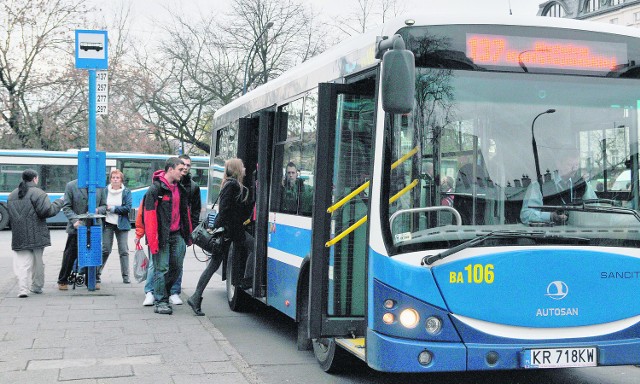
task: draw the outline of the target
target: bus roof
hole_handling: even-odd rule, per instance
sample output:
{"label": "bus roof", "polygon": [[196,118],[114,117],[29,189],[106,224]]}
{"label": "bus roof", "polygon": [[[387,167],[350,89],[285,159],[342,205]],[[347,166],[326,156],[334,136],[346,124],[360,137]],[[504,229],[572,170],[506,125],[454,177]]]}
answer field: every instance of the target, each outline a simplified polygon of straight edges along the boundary
{"label": "bus roof", "polygon": [[[275,105],[315,87],[321,82],[330,82],[369,67],[377,65],[380,60],[375,59],[376,36],[391,36],[406,25],[405,20],[415,20],[414,26],[463,25],[496,25],[546,27],[608,33],[640,38],[640,29],[599,22],[537,16],[519,16],[488,14],[445,14],[431,13],[419,15],[408,15],[397,18],[384,25],[378,30],[371,31],[348,39],[334,47],[290,69],[277,78],[260,86],[219,109],[214,115],[214,128],[218,128],[258,110]],[[289,86],[294,82],[296,86]]]}

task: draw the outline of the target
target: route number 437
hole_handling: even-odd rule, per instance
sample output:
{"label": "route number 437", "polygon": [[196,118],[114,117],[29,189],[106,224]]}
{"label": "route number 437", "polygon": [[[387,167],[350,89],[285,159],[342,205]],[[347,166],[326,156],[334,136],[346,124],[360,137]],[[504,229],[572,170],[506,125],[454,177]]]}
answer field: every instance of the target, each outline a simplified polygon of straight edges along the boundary
{"label": "route number 437", "polygon": [[463,271],[450,271],[450,283],[458,284],[462,283],[475,284],[492,284],[494,280],[494,268],[493,264],[470,264],[465,266]]}

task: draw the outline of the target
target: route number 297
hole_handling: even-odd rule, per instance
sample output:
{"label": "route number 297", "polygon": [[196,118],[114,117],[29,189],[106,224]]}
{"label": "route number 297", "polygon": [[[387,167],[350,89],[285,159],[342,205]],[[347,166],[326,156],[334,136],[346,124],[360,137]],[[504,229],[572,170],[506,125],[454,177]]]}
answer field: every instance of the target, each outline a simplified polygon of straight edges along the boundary
{"label": "route number 297", "polygon": [[459,283],[478,284],[492,284],[494,281],[494,268],[493,264],[470,264],[465,267],[463,271],[450,271],[450,283],[459,284]]}

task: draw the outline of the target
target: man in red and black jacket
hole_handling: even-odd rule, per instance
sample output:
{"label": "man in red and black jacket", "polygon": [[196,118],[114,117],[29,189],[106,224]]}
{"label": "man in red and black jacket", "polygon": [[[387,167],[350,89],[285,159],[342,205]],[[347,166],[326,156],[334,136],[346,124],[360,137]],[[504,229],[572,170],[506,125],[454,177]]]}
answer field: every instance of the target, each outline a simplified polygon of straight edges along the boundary
{"label": "man in red and black jacket", "polygon": [[182,160],[176,157],[171,157],[166,161],[164,170],[158,170],[153,174],[152,183],[144,197],[144,213],[145,233],[155,269],[153,278],[154,284],[153,292],[155,300],[155,312],[161,314],[172,314],[172,309],[169,303],[169,295],[170,289],[182,271],[186,247],[191,244],[190,235],[192,231],[188,197],[185,188],[179,183],[185,166]]}

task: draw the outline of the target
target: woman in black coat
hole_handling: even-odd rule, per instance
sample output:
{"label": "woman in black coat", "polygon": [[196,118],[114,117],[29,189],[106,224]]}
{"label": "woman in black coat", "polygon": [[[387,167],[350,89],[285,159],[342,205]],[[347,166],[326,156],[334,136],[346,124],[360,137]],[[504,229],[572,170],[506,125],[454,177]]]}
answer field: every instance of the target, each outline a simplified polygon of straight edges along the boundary
{"label": "woman in black coat", "polygon": [[243,184],[245,173],[245,168],[241,159],[235,158],[226,161],[219,199],[219,211],[214,223],[214,228],[225,228],[224,237],[231,241],[224,241],[222,246],[213,249],[211,259],[207,266],[200,276],[195,292],[187,301],[197,316],[205,316],[201,309],[202,295],[206,286],[228,252],[231,242],[244,242],[245,234],[243,223],[250,215],[253,203],[249,198],[249,190]]}
{"label": "woman in black coat", "polygon": [[15,252],[14,263],[14,272],[18,279],[19,292],[18,297],[27,298],[29,291],[36,293],[42,293],[44,282],[44,265],[42,256],[45,247],[51,245],[49,230],[46,223],[46,218],[55,216],[61,210],[64,200],[58,199],[52,203],[46,193],[41,189],[37,187],[38,175],[35,170],[29,169],[22,172],[22,181],[19,185],[8,197],[7,206],[9,213],[9,221],[12,232],[12,248]]}

